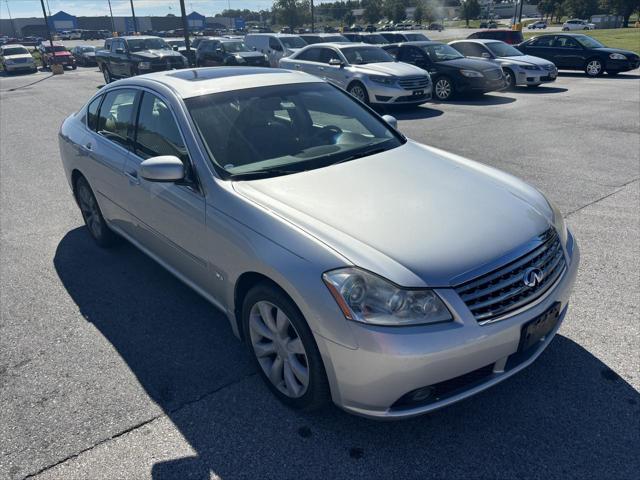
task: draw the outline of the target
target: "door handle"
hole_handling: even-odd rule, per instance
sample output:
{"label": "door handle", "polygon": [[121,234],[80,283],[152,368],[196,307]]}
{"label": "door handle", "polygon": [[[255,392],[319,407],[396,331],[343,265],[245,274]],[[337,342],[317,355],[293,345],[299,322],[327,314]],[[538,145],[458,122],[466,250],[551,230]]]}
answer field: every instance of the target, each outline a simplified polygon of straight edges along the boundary
{"label": "door handle", "polygon": [[301,67],[301,65],[299,64],[295,64],[295,68],[298,69],[302,68]]}
{"label": "door handle", "polygon": [[93,150],[92,149],[92,145],[90,142],[84,145],[84,149],[88,150],[89,151]]}
{"label": "door handle", "polygon": [[129,183],[135,185],[139,185],[140,183],[140,179],[139,179],[137,171],[133,171],[125,172],[125,174],[129,179]]}
{"label": "door handle", "polygon": [[323,67],[318,67],[318,69],[323,71],[326,69]]}

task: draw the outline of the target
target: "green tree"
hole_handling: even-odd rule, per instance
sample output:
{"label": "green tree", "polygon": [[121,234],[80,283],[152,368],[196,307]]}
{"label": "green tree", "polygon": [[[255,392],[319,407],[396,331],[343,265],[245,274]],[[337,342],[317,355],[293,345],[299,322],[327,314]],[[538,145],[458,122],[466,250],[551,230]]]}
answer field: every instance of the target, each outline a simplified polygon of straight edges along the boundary
{"label": "green tree", "polygon": [[478,17],[481,12],[481,8],[478,0],[465,0],[461,5],[461,16],[466,20],[466,26],[469,27],[469,21]]}
{"label": "green tree", "polygon": [[601,0],[600,4],[604,11],[610,13],[614,13],[623,17],[623,27],[629,27],[629,18],[636,12],[640,12],[640,0]]}
{"label": "green tree", "polygon": [[413,19],[416,23],[421,24],[424,18],[424,13],[425,15],[424,8],[422,2],[418,2],[415,9],[413,16]]}
{"label": "green tree", "polygon": [[378,22],[382,18],[383,14],[383,4],[382,0],[362,0],[361,4],[364,9],[364,13],[363,16],[365,21],[372,24]]}
{"label": "green tree", "polygon": [[599,6],[598,4],[598,0],[564,0],[563,5],[565,11],[570,15],[574,17],[584,19],[588,19],[592,15],[598,13]]}

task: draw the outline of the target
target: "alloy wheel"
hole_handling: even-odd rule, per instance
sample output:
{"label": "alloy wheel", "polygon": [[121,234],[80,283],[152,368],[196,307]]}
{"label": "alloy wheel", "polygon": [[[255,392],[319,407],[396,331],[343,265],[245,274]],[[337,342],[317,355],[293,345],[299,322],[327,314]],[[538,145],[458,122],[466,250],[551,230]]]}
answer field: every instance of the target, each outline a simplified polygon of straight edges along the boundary
{"label": "alloy wheel", "polygon": [[102,224],[100,214],[97,203],[93,195],[85,185],[83,184],[78,186],[78,203],[83,217],[87,226],[94,237],[99,238],[102,233]]}
{"label": "alloy wheel", "polygon": [[452,91],[452,87],[450,83],[447,79],[439,79],[435,85],[435,92],[438,99],[443,100],[448,99],[451,95]]}
{"label": "alloy wheel", "polygon": [[587,63],[586,70],[587,74],[591,76],[595,76],[599,75],[602,71],[602,65],[600,61],[598,60],[592,60]]}
{"label": "alloy wheel", "polygon": [[363,102],[366,102],[366,94],[364,90],[364,88],[359,85],[353,85],[355,86],[351,87],[349,91],[352,96]]}
{"label": "alloy wheel", "polygon": [[505,79],[509,88],[513,88],[516,86],[515,83],[515,79],[513,75],[510,70],[504,70]]}
{"label": "alloy wheel", "polygon": [[291,321],[282,309],[267,301],[259,301],[251,308],[249,316],[249,330],[252,347],[259,364],[267,378],[281,393],[291,398],[298,398],[305,394],[308,388],[310,375],[307,354],[301,339]]}

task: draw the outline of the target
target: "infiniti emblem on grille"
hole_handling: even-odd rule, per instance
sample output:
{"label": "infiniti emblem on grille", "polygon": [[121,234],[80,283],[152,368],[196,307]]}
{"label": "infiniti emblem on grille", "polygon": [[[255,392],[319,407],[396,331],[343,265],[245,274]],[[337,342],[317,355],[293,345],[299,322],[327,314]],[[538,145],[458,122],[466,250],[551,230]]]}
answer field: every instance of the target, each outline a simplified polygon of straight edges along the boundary
{"label": "infiniti emblem on grille", "polygon": [[534,267],[535,268],[529,268],[524,272],[523,277],[523,283],[528,287],[534,287],[540,284],[543,280],[544,274],[542,270]]}

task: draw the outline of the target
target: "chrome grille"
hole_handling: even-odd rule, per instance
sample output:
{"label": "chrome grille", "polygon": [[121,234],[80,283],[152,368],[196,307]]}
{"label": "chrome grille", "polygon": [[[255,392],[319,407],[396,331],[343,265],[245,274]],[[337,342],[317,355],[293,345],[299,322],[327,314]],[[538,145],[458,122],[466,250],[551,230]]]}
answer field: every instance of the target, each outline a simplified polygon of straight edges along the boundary
{"label": "chrome grille", "polygon": [[401,87],[407,90],[412,90],[423,89],[427,88],[430,84],[429,77],[425,76],[420,76],[416,77],[412,77],[402,78],[398,81]]}
{"label": "chrome grille", "polygon": [[[528,253],[506,265],[480,277],[455,287],[455,289],[479,323],[486,323],[522,307],[543,295],[560,277],[564,273],[566,265],[563,248],[555,230],[549,229],[540,238],[543,242]],[[526,286],[523,278],[526,271],[531,268],[538,268],[543,272],[542,279],[533,287]]]}
{"label": "chrome grille", "polygon": [[31,59],[24,57],[25,58],[21,58],[13,59],[13,63],[26,63]]}

